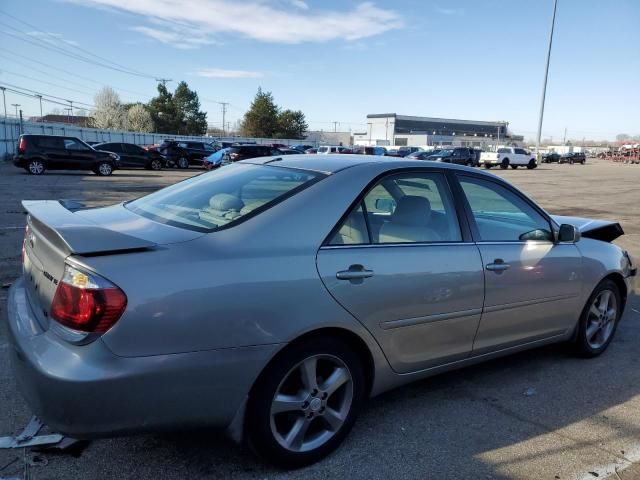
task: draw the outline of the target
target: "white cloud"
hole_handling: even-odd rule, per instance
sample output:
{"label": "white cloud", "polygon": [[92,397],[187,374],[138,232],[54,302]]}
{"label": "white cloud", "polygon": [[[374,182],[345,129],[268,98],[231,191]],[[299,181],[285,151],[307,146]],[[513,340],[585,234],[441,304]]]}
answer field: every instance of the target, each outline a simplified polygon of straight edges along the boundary
{"label": "white cloud", "polygon": [[[286,7],[276,0],[85,0],[80,3],[85,6],[106,7],[141,16],[151,23],[175,26],[158,29],[142,25],[134,27],[136,31],[166,43],[173,43],[175,38],[181,48],[189,48],[212,41],[212,37],[233,34],[264,42],[294,44],[308,42],[324,42],[332,40],[355,40],[373,36],[401,27],[403,23],[401,16],[395,11],[378,7],[373,2],[365,1],[349,9],[339,10],[309,8],[304,0],[290,0]],[[195,40],[185,47],[184,37]],[[175,35],[166,34],[165,29],[171,30]],[[297,7],[292,10],[291,3]]]}
{"label": "white cloud", "polygon": [[204,68],[193,73],[198,76],[209,78],[260,78],[264,76],[263,73],[255,71],[235,70],[222,69],[214,68]]}
{"label": "white cloud", "polygon": [[58,45],[61,43],[70,45],[74,46],[78,46],[79,44],[73,40],[69,40],[64,38],[63,34],[60,33],[48,32],[32,31],[30,32],[26,32],[26,35],[36,38],[53,45]]}
{"label": "white cloud", "polygon": [[437,12],[444,15],[461,15],[465,12],[464,11],[463,9],[451,8],[444,8],[436,6],[435,8],[436,12]]}
{"label": "white cloud", "polygon": [[190,32],[179,31],[181,30],[173,28],[171,29],[167,28],[163,29],[144,26],[136,26],[129,29],[138,32],[146,36],[179,49],[191,49],[200,47],[204,45],[216,43],[201,34],[192,35]]}
{"label": "white cloud", "polygon": [[308,10],[309,8],[308,4],[303,0],[290,0],[291,5],[300,9],[304,10]]}

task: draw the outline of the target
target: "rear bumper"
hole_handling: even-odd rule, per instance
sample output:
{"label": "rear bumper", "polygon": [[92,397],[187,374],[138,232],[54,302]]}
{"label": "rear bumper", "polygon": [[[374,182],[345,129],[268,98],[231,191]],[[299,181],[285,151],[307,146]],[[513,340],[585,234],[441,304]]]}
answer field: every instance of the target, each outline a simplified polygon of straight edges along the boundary
{"label": "rear bumper", "polygon": [[26,297],[22,278],[11,287],[8,303],[10,354],[19,389],[33,412],[54,430],[78,438],[89,438],[164,429],[200,427],[204,426],[227,427],[241,407],[255,379],[279,346],[270,345],[143,357],[121,357],[114,355],[100,339],[82,347],[68,344],[51,331],[43,332],[38,325]]}

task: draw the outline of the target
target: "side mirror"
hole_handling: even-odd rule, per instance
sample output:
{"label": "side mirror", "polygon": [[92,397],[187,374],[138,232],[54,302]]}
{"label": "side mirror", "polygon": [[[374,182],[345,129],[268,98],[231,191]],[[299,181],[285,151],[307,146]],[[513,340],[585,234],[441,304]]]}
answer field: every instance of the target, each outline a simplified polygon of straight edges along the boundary
{"label": "side mirror", "polygon": [[558,241],[561,242],[576,243],[580,238],[580,234],[576,227],[572,225],[566,224],[561,224],[558,234]]}
{"label": "side mirror", "polygon": [[384,212],[393,213],[395,206],[395,202],[391,199],[380,198],[375,200],[375,206],[376,210],[382,211]]}

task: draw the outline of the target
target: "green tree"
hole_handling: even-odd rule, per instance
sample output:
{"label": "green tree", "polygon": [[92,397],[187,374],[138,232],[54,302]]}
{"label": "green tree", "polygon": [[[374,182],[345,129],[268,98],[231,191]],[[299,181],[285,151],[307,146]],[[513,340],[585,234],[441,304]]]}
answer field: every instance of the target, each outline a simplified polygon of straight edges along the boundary
{"label": "green tree", "polygon": [[278,118],[278,129],[277,138],[303,139],[308,129],[304,113],[300,110],[294,111],[288,109],[279,113]]}
{"label": "green tree", "polygon": [[155,125],[155,131],[159,133],[167,133],[174,134],[178,133],[179,124],[179,120],[175,106],[173,102],[173,95],[169,92],[164,84],[159,83],[157,88],[159,94],[148,102],[147,107],[154,125]]}
{"label": "green tree", "polygon": [[270,138],[275,136],[279,129],[279,108],[275,103],[271,92],[263,92],[260,87],[249,109],[245,114],[242,124],[241,132],[243,136],[254,137]]}
{"label": "green tree", "polygon": [[207,113],[200,110],[200,103],[197,93],[189,88],[187,82],[181,81],[177,87],[173,94],[173,104],[176,112],[179,125],[177,133],[185,135],[204,135],[207,130]]}

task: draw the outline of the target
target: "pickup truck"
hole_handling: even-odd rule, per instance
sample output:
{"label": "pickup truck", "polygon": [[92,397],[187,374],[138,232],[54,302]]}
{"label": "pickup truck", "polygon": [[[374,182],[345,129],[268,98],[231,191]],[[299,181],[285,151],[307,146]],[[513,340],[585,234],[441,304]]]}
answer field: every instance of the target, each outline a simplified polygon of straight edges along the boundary
{"label": "pickup truck", "polygon": [[525,166],[529,169],[533,169],[537,167],[537,163],[535,158],[532,154],[521,148],[513,147],[499,147],[496,152],[482,152],[478,163],[488,169],[494,166],[500,166],[500,168],[505,169],[511,166],[514,170],[520,166]]}

